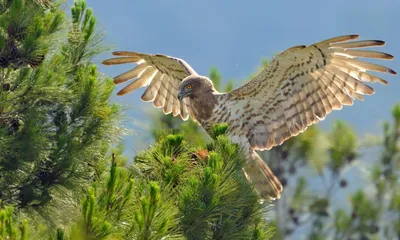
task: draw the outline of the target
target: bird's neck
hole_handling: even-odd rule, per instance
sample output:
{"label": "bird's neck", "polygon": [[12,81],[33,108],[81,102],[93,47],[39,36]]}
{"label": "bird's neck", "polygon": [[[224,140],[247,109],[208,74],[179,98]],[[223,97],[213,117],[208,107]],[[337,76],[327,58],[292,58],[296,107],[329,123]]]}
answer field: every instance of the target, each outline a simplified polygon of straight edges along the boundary
{"label": "bird's neck", "polygon": [[207,120],[209,120],[213,113],[214,108],[217,104],[217,96],[218,92],[213,89],[203,92],[201,95],[197,96],[190,97],[191,112],[196,121],[203,125],[203,122],[207,122]]}

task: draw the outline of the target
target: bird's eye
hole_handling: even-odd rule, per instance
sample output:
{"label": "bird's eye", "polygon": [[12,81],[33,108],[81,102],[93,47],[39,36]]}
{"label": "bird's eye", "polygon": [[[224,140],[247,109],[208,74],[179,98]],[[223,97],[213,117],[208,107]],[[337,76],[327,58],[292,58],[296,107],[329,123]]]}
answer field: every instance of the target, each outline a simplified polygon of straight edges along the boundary
{"label": "bird's eye", "polygon": [[192,84],[190,84],[186,86],[187,89],[191,89],[192,88]]}

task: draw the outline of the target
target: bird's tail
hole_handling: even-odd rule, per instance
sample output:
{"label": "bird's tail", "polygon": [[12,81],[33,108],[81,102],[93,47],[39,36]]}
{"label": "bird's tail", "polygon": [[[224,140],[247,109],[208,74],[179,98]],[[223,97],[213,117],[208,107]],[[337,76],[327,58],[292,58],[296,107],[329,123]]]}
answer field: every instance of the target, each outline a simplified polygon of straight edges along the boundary
{"label": "bird's tail", "polygon": [[243,169],[246,177],[250,182],[254,184],[254,186],[257,191],[261,196],[263,198],[267,200],[274,200],[280,198],[280,194],[283,189],[282,185],[279,180],[263,160],[256,152],[251,154],[250,158]]}

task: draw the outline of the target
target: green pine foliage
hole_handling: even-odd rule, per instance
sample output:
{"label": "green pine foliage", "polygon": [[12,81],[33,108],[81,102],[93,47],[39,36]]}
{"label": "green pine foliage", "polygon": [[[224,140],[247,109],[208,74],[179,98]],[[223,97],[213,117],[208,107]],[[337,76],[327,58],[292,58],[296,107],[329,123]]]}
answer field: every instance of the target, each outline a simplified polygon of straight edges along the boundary
{"label": "green pine foliage", "polygon": [[[154,117],[156,127],[152,132],[156,143],[137,155],[132,162],[123,155],[123,146],[118,144],[122,133],[120,108],[109,101],[114,85],[111,80],[101,74],[90,60],[107,48],[102,45],[102,35],[96,29],[97,20],[84,0],[75,0],[71,10],[71,19],[67,18],[61,6],[48,0],[0,0],[0,239],[52,239],[56,240],[133,239],[143,240],[168,239],[297,239],[300,233],[310,239],[397,239],[400,235],[399,141],[400,135],[400,105],[395,105],[392,112],[393,120],[384,123],[382,141],[367,142],[357,136],[351,126],[338,120],[328,132],[314,126],[298,136],[262,155],[282,182],[284,189],[281,199],[273,203],[261,202],[241,170],[246,160],[238,146],[231,143],[226,135],[227,125],[214,126],[210,137],[193,121],[186,122],[158,113]],[[359,186],[337,201],[337,196],[350,185],[348,172],[359,167],[357,163],[364,160],[366,148],[381,151],[379,156],[366,171],[365,186]],[[209,75],[218,91],[231,91],[234,82],[228,81],[222,88],[222,76],[214,66]],[[348,208],[337,204],[348,200]],[[262,66],[268,65],[268,61],[264,60]]]}
{"label": "green pine foliage", "polygon": [[28,223],[27,220],[19,221],[17,221],[13,215],[14,211],[14,208],[10,206],[5,207],[7,208],[1,209],[0,210],[0,239],[16,239],[27,240]]}
{"label": "green pine foliage", "polygon": [[[247,182],[241,169],[245,160],[237,145],[233,145],[224,134],[224,126],[216,131],[216,140],[207,145],[207,155],[203,158],[198,156],[199,149],[195,146],[190,146],[181,135],[169,135],[158,142],[151,148],[138,155],[135,162],[127,165],[123,157],[113,154],[109,166],[109,170],[99,177],[87,190],[80,202],[80,216],[76,217],[70,224],[60,226],[55,232],[47,230],[42,232],[40,238],[61,239],[135,239],[143,240],[158,239],[248,239],[259,240],[270,239],[275,231],[274,225],[266,220],[267,203],[261,204],[257,195]],[[28,221],[18,222],[18,218],[12,216],[12,208],[8,207],[0,212],[1,220],[5,217],[5,224],[0,225],[1,232],[15,236],[30,234],[39,237],[28,231]]]}
{"label": "green pine foliage", "polygon": [[[67,19],[58,5],[47,1],[17,1],[0,1],[2,25],[1,38],[2,48],[0,54],[2,66],[0,73],[0,152],[0,239],[144,239],[267,239],[272,236],[275,228],[265,220],[265,209],[250,185],[246,181],[241,170],[244,160],[238,147],[231,144],[224,134],[226,126],[216,127],[213,136],[215,141],[206,145],[203,136],[195,143],[191,134],[161,134],[154,146],[137,155],[130,165],[122,154],[123,148],[116,144],[121,134],[119,106],[108,103],[113,90],[113,83],[99,72],[90,59],[106,48],[101,45],[102,35],[96,32],[96,19],[84,1],[75,1],[71,9],[71,20]],[[187,122],[185,129],[192,133],[200,130],[194,122]],[[219,86],[220,76],[213,70],[215,83]]]}
{"label": "green pine foliage", "polygon": [[[227,127],[218,127],[215,134],[215,140],[208,144],[205,149],[197,149],[188,143],[181,134],[164,136],[150,151],[146,151],[136,157],[134,163],[131,167],[137,175],[143,175],[151,181],[159,182],[161,189],[167,192],[167,197],[174,206],[169,209],[177,209],[177,216],[180,221],[179,230],[184,239],[269,239],[275,228],[262,218],[265,211],[264,205],[260,204],[257,196],[245,178],[241,169],[245,160],[238,147],[230,143],[227,137],[222,134]],[[207,152],[206,156],[202,156],[201,152]]]}
{"label": "green pine foliage", "polygon": [[[0,40],[1,45],[0,58],[1,65],[0,74],[0,153],[0,206],[13,205],[16,210],[27,214],[34,211],[56,222],[67,220],[70,216],[60,213],[57,209],[69,211],[74,209],[73,204],[93,178],[103,170],[111,145],[120,135],[118,120],[119,116],[119,106],[108,103],[114,87],[112,82],[101,74],[90,60],[99,50],[98,42],[101,37],[94,29],[97,20],[86,7],[85,1],[76,1],[72,9],[74,19],[70,23],[65,17],[63,10],[53,3],[45,8],[41,1],[16,1],[0,1],[0,17],[1,21]],[[52,210],[44,208],[52,206]]]}

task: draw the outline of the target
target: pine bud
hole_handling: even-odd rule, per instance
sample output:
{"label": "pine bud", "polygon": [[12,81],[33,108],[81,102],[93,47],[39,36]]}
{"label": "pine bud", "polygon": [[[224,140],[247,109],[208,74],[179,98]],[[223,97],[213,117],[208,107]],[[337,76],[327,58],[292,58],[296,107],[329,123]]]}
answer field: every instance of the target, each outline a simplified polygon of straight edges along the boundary
{"label": "pine bud", "polygon": [[340,180],[340,187],[344,187],[343,188],[347,187],[348,183],[345,179],[341,179],[343,180]]}
{"label": "pine bud", "polygon": [[295,211],[295,209],[291,208],[289,208],[288,212],[290,215],[294,215]]}
{"label": "pine bud", "polygon": [[376,225],[371,225],[369,229],[371,234],[375,234],[379,232],[380,228]]}
{"label": "pine bud", "polygon": [[299,225],[299,220],[297,216],[293,216],[292,219],[293,223],[297,225]]}
{"label": "pine bud", "polygon": [[296,166],[295,168],[294,164],[291,164],[289,168],[289,173],[291,174],[295,174],[296,172]]}
{"label": "pine bud", "polygon": [[279,178],[284,172],[284,171],[283,167],[280,166],[272,170],[275,175]]}
{"label": "pine bud", "polygon": [[286,160],[288,158],[289,152],[285,150],[281,151],[281,156],[282,160]]}
{"label": "pine bud", "polygon": [[285,231],[285,235],[290,235],[295,231],[293,229],[289,228],[288,227]]}
{"label": "pine bud", "polygon": [[9,91],[10,90],[10,86],[12,86],[8,83],[4,83],[2,86],[3,91]]}
{"label": "pine bud", "polygon": [[356,157],[356,153],[352,152],[347,155],[347,160],[348,162],[352,162]]}
{"label": "pine bud", "polygon": [[1,68],[5,68],[9,66],[10,63],[7,57],[0,56],[0,66]]}
{"label": "pine bud", "polygon": [[285,187],[287,185],[287,181],[286,178],[283,178],[280,180],[283,187]]}
{"label": "pine bud", "polygon": [[353,211],[351,215],[352,219],[358,218],[357,217],[357,215],[355,211]]}

